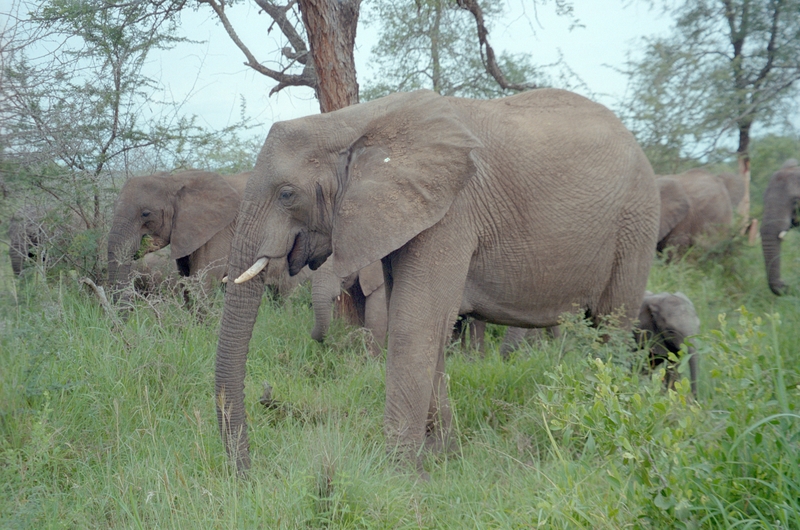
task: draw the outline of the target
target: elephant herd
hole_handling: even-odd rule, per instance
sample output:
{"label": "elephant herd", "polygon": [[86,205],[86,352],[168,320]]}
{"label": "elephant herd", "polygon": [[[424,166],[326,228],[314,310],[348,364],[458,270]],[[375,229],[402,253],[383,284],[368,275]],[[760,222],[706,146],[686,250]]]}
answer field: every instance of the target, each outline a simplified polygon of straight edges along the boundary
{"label": "elephant herd", "polygon": [[[735,175],[715,175],[702,170],[657,177],[633,136],[609,109],[565,90],[539,89],[496,100],[481,101],[442,96],[428,91],[399,93],[333,112],[273,124],[252,172],[234,176],[196,171],[131,178],[125,183],[117,200],[108,245],[108,285],[122,288],[129,280],[135,258],[170,245],[169,256],[183,276],[204,272],[208,282],[227,281],[217,352],[215,386],[218,424],[227,451],[242,472],[250,466],[244,399],[244,376],[251,335],[266,286],[281,284],[283,293],[310,276],[315,314],[314,340],[324,340],[332,304],[343,288],[358,285],[364,296],[362,320],[372,332],[374,353],[386,348],[386,396],[384,430],[388,448],[421,474],[423,453],[451,447],[451,422],[444,354],[458,316],[510,326],[502,354],[515,350],[531,327],[556,333],[560,315],[577,310],[595,323],[617,312],[656,363],[679,351],[686,338],[700,330],[692,302],[681,293],[645,293],[648,276],[656,250],[707,243],[732,224],[734,209],[744,194],[744,183]],[[765,195],[761,233],[770,287],[777,295],[785,290],[779,272],[781,238],[799,221],[800,167],[791,160],[773,176]],[[697,359],[689,347],[692,390],[696,393]]]}

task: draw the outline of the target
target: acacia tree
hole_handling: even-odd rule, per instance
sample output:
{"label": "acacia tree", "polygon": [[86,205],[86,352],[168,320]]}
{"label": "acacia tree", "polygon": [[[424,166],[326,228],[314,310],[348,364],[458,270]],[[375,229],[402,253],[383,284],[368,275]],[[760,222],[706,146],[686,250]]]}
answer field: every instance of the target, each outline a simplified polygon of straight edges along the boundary
{"label": "acacia tree", "polygon": [[369,100],[392,92],[427,88],[444,95],[484,98],[498,97],[506,93],[534,88],[537,83],[531,82],[538,74],[527,56],[501,53],[498,60],[489,42],[485,19],[497,16],[502,13],[502,5],[487,2],[483,8],[476,2],[449,0],[428,0],[402,1],[380,0],[372,5],[369,15],[370,22],[380,24],[379,42],[371,50],[373,61],[377,68],[372,80],[362,95]]}
{"label": "acacia tree", "polygon": [[78,232],[67,240],[68,247],[58,249],[72,267],[96,278],[101,277],[105,253],[102,249],[109,207],[116,188],[116,179],[127,177],[133,172],[170,168],[197,159],[192,146],[212,142],[216,136],[194,125],[194,118],[180,115],[180,105],[160,101],[158,82],[142,74],[148,54],[176,43],[174,18],[182,4],[177,2],[159,4],[128,2],[118,5],[101,0],[56,0],[39,4],[15,3],[6,15],[13,23],[6,27],[0,40],[0,154],[7,184],[14,191],[16,203],[45,202],[56,220],[67,218]]}
{"label": "acacia tree", "polygon": [[674,9],[675,24],[671,35],[661,38],[646,38],[644,52],[640,60],[629,61],[627,71],[631,95],[624,111],[638,139],[645,147],[656,169],[668,169],[682,157],[700,158],[723,152],[726,142],[733,143],[740,170],[749,188],[737,211],[746,219],[749,215],[750,138],[753,125],[768,127],[777,123],[796,107],[800,72],[800,0],[682,0]]}

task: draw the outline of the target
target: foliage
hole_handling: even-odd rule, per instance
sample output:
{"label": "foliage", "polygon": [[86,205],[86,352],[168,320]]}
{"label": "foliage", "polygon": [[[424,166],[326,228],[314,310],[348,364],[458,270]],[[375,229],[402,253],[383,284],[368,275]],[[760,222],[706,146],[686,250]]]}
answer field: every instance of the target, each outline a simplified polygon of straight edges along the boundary
{"label": "foliage", "polygon": [[788,159],[793,158],[800,160],[800,135],[785,135],[770,134],[754,139],[751,146],[751,187],[754,197],[761,198],[773,173],[779,169]]}
{"label": "foliage", "polygon": [[671,174],[678,171],[684,158],[708,158],[713,161],[728,157],[732,151],[747,155],[751,128],[756,125],[765,128],[781,124],[797,102],[797,82],[800,77],[800,20],[796,15],[800,8],[798,0],[693,0],[662,4],[676,22],[669,36],[643,38],[643,54],[629,60],[626,71],[630,94],[621,112],[656,166],[667,167],[672,160]]}
{"label": "foliage", "polygon": [[51,258],[97,280],[103,276],[105,264],[105,240],[113,200],[123,180],[133,174],[143,174],[189,166],[234,171],[251,167],[255,151],[252,140],[242,140],[238,132],[245,120],[220,132],[210,132],[196,125],[195,117],[181,115],[180,105],[161,100],[161,85],[141,72],[151,53],[168,48],[180,39],[175,37],[175,14],[184,2],[124,2],[60,0],[34,5],[14,2],[9,18],[15,20],[3,34],[0,55],[2,62],[0,89],[0,148],[2,179],[7,190],[7,203],[2,208],[8,215],[20,207],[38,203],[67,222],[68,230],[47,230],[47,234],[64,233],[70,238],[52,246]]}
{"label": "foliage", "polygon": [[[381,30],[378,43],[370,50],[375,72],[360,95],[365,100],[374,99],[396,91],[408,91],[423,88],[431,89],[443,95],[479,98],[492,98],[508,94],[485,69],[473,17],[453,0],[424,0],[396,2],[382,0],[372,4],[365,18],[370,24],[380,23]],[[546,69],[534,66],[528,55],[503,53],[499,55],[498,65],[510,83],[519,84],[534,81],[541,86],[549,86],[554,82],[544,73]],[[489,20],[501,16],[503,7],[498,3],[480,2],[484,17]],[[555,7],[560,15],[572,16],[571,3],[559,1]]]}
{"label": "foliage", "polygon": [[[660,372],[646,373],[631,352],[626,333],[589,328],[578,316],[565,316],[563,336],[522,348],[504,362],[497,353],[502,329],[491,325],[486,358],[467,357],[455,347],[447,361],[458,448],[455,454],[428,461],[431,482],[417,483],[401,474],[383,450],[384,364],[370,357],[360,332],[336,321],[325,346],[309,338],[313,317],[308,286],[299,288],[286,303],[263,303],[251,344],[246,393],[254,465],[246,481],[237,478],[226,459],[216,424],[213,401],[214,354],[222,303],[221,293],[210,294],[201,320],[184,307],[182,296],[136,299],[125,320],[105,314],[92,297],[65,274],[60,281],[10,281],[7,264],[0,273],[0,527],[365,527],[448,528],[452,527],[655,528],[777,527],[797,529],[800,474],[800,385],[800,302],[796,296],[774,297],[767,289],[760,250],[736,239],[719,259],[695,259],[691,253],[671,263],[655,262],[648,286],[651,291],[684,291],[694,302],[703,327],[693,343],[701,356],[700,399],[693,402],[685,377],[672,392],[663,389]],[[791,230],[784,243],[784,263],[800,263],[800,235]],[[267,380],[274,387],[269,409],[257,401]],[[786,281],[800,286],[800,267],[788,267]]]}

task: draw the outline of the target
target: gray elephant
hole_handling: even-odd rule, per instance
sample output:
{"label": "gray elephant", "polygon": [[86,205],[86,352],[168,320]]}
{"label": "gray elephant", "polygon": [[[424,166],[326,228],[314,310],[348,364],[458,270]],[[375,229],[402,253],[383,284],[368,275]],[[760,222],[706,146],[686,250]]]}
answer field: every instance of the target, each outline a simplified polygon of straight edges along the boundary
{"label": "gray elephant", "polygon": [[[135,259],[146,253],[156,251],[169,245],[171,259],[175,261],[182,277],[204,272],[209,282],[220,281],[226,269],[229,250],[242,193],[251,173],[226,176],[204,171],[186,171],[175,174],[162,173],[129,179],[123,186],[115,205],[113,221],[108,243],[108,285],[116,291],[130,283],[131,265]],[[147,247],[142,249],[144,241]]]}
{"label": "gray elephant", "polygon": [[763,205],[764,205],[763,216],[760,232],[769,288],[775,295],[783,295],[786,290],[786,284],[781,280],[780,267],[780,245],[788,230],[800,224],[800,166],[796,159],[788,159],[779,170],[772,175],[764,194]]}
{"label": "gray elephant", "polygon": [[652,167],[631,134],[607,108],[566,90],[538,89],[501,99],[484,101],[441,96],[429,91],[400,93],[327,113],[274,124],[260,153],[241,206],[229,264],[234,283],[228,283],[217,351],[215,388],[218,420],[225,446],[241,471],[250,466],[244,403],[244,376],[250,338],[264,288],[264,270],[273,260],[288,261],[291,274],[308,265],[314,270],[330,258],[335,275],[345,277],[376,261],[382,260],[389,315],[384,424],[388,447],[422,473],[423,449],[437,451],[450,448],[451,411],[447,391],[444,351],[458,314],[507,325],[542,327],[557,324],[559,315],[578,306],[595,320],[625,307],[626,325],[630,325],[641,302],[655,250],[659,216],[659,201]]}
{"label": "gray elephant", "polygon": [[357,294],[364,299],[355,305],[359,311],[358,320],[361,326],[370,331],[370,342],[368,346],[371,353],[377,356],[385,345],[387,326],[387,310],[382,263],[378,261],[343,279],[334,274],[332,264],[326,262],[312,275],[312,298],[315,317],[315,324],[311,334],[314,340],[322,343],[330,325],[331,311],[334,300],[345,290],[351,290],[358,284]]}
{"label": "gray elephant", "polygon": [[[651,367],[667,362],[669,353],[678,354],[686,340],[700,332],[700,322],[691,300],[680,292],[672,293],[664,292],[654,294],[646,291],[639,313],[638,322],[634,332],[639,347],[647,349]],[[693,345],[686,343],[692,394],[697,398],[697,387],[699,359]],[[677,375],[671,366],[667,371],[667,385],[671,387]]]}
{"label": "gray elephant", "polygon": [[[699,333],[700,322],[692,302],[681,291],[673,294],[665,292],[654,294],[647,291],[639,309],[638,323],[634,328],[634,336],[639,346],[647,350],[650,366],[654,367],[667,361],[669,352],[678,354],[682,345],[686,339]],[[506,360],[512,351],[519,349],[523,342],[540,340],[544,337],[558,338],[561,334],[559,326],[539,329],[535,328],[529,329],[514,327],[508,327],[500,349],[501,354]],[[687,344],[691,386],[693,394],[697,396],[697,384],[698,362],[697,355],[693,346]],[[667,382],[670,386],[675,380],[675,371],[670,368],[667,372]]]}
{"label": "gray elephant", "polygon": [[698,244],[705,247],[712,245],[733,223],[733,209],[741,200],[744,194],[744,185],[738,186],[736,175],[732,174],[716,175],[701,169],[693,169],[681,174],[657,177],[657,182],[661,199],[661,213],[657,248],[659,252],[669,246],[681,249]]}

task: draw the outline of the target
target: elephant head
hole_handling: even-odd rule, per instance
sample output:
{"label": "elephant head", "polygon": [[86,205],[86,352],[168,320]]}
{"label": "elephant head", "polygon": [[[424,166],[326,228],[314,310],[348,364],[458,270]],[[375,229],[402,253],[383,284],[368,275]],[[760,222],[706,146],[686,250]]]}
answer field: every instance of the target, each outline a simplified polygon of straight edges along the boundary
{"label": "elephant head", "polygon": [[[219,174],[200,171],[188,171],[173,175],[162,173],[129,179],[123,186],[115,205],[113,221],[108,243],[108,283],[111,288],[119,289],[130,280],[131,264],[140,253],[153,252],[170,244],[170,258],[177,261],[182,275],[189,275],[188,266],[181,261],[204,245],[214,236],[233,222],[236,216],[240,199],[240,193]],[[144,252],[140,252],[144,242],[147,246]]]}
{"label": "elephant head", "polygon": [[768,282],[770,288],[774,294],[779,295],[785,294],[786,287],[780,276],[780,245],[787,231],[791,228],[800,225],[800,168],[796,159],[790,159],[771,177],[764,195],[764,208],[761,229],[762,248],[764,256]]}
{"label": "elephant head", "polygon": [[[700,332],[700,322],[693,305],[689,298],[681,292],[671,293],[664,292],[655,294],[647,292],[640,307],[639,320],[635,335],[640,346],[649,348],[651,365],[659,364],[666,361],[669,353],[679,353],[682,345],[686,339]],[[687,344],[688,349],[690,377],[692,393],[697,397],[698,360],[694,347]],[[674,375],[670,369],[668,382]]]}

